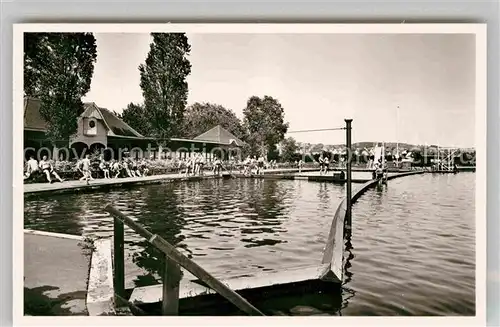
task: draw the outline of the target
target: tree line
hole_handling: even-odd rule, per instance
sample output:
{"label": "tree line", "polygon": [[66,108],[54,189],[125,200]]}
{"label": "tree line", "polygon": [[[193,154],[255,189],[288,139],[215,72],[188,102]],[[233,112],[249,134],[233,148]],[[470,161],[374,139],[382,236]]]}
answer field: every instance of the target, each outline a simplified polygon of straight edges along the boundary
{"label": "tree line", "polygon": [[[233,111],[218,104],[210,103],[197,103],[187,106],[188,90],[187,78],[190,74],[192,68],[189,58],[191,47],[185,33],[151,33],[152,40],[145,62],[138,67],[140,74],[140,85],[143,95],[143,103],[129,103],[120,116],[124,121],[143,135],[154,138],[159,146],[165,146],[172,137],[192,138],[219,124],[246,143],[245,152],[250,155],[265,155],[269,158],[277,157],[277,145],[283,141],[289,126],[284,117],[284,109],[277,99],[267,95],[260,97],[251,95],[243,112],[243,120],[239,119]],[[91,33],[24,33],[24,95],[41,99],[40,114],[47,124],[46,138],[55,146],[65,145],[77,131],[77,121],[83,110],[82,97],[89,92],[97,55],[97,48],[95,36]]]}

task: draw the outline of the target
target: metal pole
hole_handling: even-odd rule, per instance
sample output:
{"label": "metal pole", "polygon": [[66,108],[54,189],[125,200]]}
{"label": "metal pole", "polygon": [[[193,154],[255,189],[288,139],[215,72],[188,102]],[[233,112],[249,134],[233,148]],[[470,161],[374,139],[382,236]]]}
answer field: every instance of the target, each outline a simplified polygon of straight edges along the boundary
{"label": "metal pole", "polygon": [[346,148],[347,154],[346,169],[347,185],[346,190],[347,188],[346,201],[346,229],[350,231],[352,222],[351,219],[351,189],[352,185],[351,174],[352,148],[351,150],[351,125],[352,119],[345,119],[346,125]]}

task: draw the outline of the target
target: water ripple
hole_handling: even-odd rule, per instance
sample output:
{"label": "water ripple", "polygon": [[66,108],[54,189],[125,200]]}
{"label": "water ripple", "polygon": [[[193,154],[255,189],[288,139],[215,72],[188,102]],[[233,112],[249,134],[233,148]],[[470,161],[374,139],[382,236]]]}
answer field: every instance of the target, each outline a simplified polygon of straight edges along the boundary
{"label": "water ripple", "polygon": [[[252,275],[256,273],[319,264],[334,213],[345,191],[344,186],[314,182],[246,179],[231,180],[214,180],[156,185],[93,194],[54,195],[49,198],[30,199],[25,202],[25,227],[55,232],[106,237],[113,236],[113,222],[110,216],[102,211],[104,203],[110,202],[152,232],[160,235],[217,277]],[[346,280],[339,298],[331,294],[307,294],[294,300],[294,307],[288,314],[304,312],[324,312],[335,315],[473,315],[475,306],[474,189],[475,174],[460,173],[456,175],[421,175],[392,180],[387,187],[367,191],[353,207],[353,230],[345,272]],[[129,228],[125,228],[127,287],[157,283],[161,267],[160,254]]]}

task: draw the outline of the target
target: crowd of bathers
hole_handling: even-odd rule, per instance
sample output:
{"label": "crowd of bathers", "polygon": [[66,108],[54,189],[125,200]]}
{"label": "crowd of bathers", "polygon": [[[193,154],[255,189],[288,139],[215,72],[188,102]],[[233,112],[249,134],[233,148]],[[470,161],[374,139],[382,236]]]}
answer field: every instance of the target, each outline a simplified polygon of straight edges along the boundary
{"label": "crowd of bathers", "polygon": [[[82,181],[89,181],[100,178],[108,179],[113,178],[140,177],[176,172],[188,176],[202,176],[207,172],[211,172],[215,175],[220,175],[224,172],[231,174],[236,171],[246,176],[257,175],[262,175],[265,170],[281,168],[298,168],[299,174],[306,163],[301,159],[294,162],[279,163],[275,160],[268,160],[263,156],[248,156],[243,160],[238,160],[233,157],[225,160],[216,156],[208,160],[205,154],[195,153],[187,158],[173,158],[160,159],[132,158],[128,156],[119,160],[115,159],[107,160],[101,155],[93,155],[87,154],[80,160],[58,162],[59,170],[45,154],[39,162],[31,156],[26,165],[24,179],[37,181],[42,178],[51,184],[55,179],[63,183],[64,179],[59,176],[63,175],[68,179],[78,179]],[[331,164],[336,162],[322,153],[314,164],[319,164],[321,174],[326,174]],[[344,164],[344,158],[341,158],[340,164]]]}
{"label": "crowd of bathers", "polygon": [[[164,159],[160,160],[140,158],[136,159],[128,157],[120,160],[113,159],[105,160],[102,155],[91,158],[88,153],[81,159],[73,162],[61,161],[56,165],[44,155],[39,162],[31,155],[25,167],[24,177],[25,181],[31,180],[36,182],[43,180],[51,183],[55,181],[64,182],[60,175],[64,175],[68,179],[76,179],[87,182],[101,178],[107,179],[133,177],[143,177],[151,174],[155,175],[173,171],[188,176],[203,176],[207,171],[220,176],[224,171],[231,174],[235,171],[247,176],[263,174],[264,170],[289,167],[291,165],[283,163],[278,164],[276,160],[267,160],[263,157],[250,156],[240,161],[231,156],[228,161],[217,157],[209,161],[201,152],[190,157],[181,159]],[[301,160],[291,164],[292,167],[297,167],[301,172],[304,162]],[[61,170],[62,162],[66,168]]]}
{"label": "crowd of bathers", "polygon": [[[128,158],[121,160],[112,159],[108,161],[103,159],[102,156],[97,160],[91,160],[89,153],[82,159],[68,165],[71,167],[71,172],[79,172],[79,180],[84,181],[94,180],[96,178],[102,177],[106,179],[122,177],[139,177],[148,175],[149,169],[145,159],[139,160]],[[46,154],[39,163],[32,155],[27,162],[24,175],[24,180],[36,180],[40,177],[45,178],[50,184],[55,180],[63,182],[64,178],[61,178],[52,161],[47,159]]]}

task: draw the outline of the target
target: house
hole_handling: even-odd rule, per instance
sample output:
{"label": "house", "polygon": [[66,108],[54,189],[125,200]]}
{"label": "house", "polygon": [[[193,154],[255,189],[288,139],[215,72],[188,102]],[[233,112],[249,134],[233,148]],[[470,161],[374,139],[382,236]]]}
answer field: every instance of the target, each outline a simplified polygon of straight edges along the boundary
{"label": "house", "polygon": [[[125,155],[129,155],[133,157],[166,158],[186,158],[192,156],[196,152],[205,153],[206,160],[211,160],[215,155],[227,157],[231,155],[239,157],[240,149],[245,143],[220,126],[215,127],[193,139],[172,138],[163,145],[160,154],[158,143],[154,138],[145,136],[139,133],[109,110],[98,106],[94,102],[84,103],[84,111],[79,117],[77,131],[68,141],[57,142],[58,153],[63,159],[79,157],[84,153],[102,150],[106,158],[119,158]],[[40,114],[40,100],[26,97],[24,101],[24,138],[25,156],[43,151],[50,156],[54,145],[46,138],[47,124]]]}

